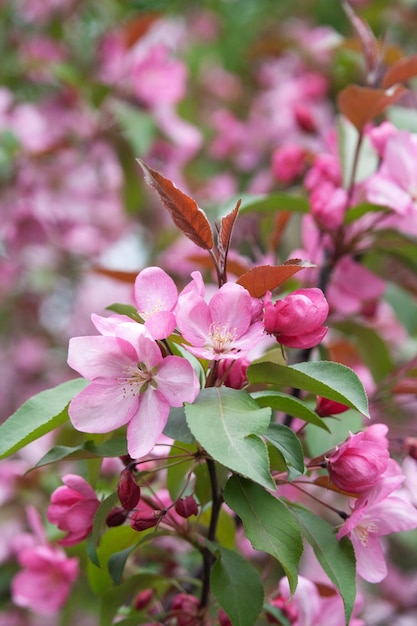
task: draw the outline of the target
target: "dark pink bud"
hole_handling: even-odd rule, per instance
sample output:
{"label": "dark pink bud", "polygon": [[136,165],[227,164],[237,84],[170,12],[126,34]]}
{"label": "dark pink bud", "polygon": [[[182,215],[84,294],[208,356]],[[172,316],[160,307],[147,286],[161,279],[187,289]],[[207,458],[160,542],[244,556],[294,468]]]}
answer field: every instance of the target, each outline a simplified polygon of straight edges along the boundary
{"label": "dark pink bud", "polygon": [[159,510],[148,511],[150,512],[135,511],[131,516],[131,520],[130,524],[133,529],[140,532],[156,526],[165,513]]}
{"label": "dark pink bud", "polygon": [[120,507],[114,507],[109,513],[106,518],[106,525],[109,527],[114,527],[122,525],[125,521],[128,514],[128,511]]}
{"label": "dark pink bud", "polygon": [[416,460],[417,460],[417,438],[415,437],[407,437],[404,441],[404,445],[406,453],[411,457]]}
{"label": "dark pink bud", "polygon": [[134,478],[132,472],[128,469],[126,469],[121,472],[120,477],[118,484],[118,493],[119,499],[124,509],[129,511],[135,508],[139,501],[140,497],[140,488],[137,484]]}
{"label": "dark pink bud", "polygon": [[320,417],[325,417],[339,414],[348,411],[349,407],[341,403],[325,398],[318,396],[315,411]]}
{"label": "dark pink bud", "polygon": [[193,496],[189,495],[176,501],[175,506],[175,510],[177,514],[184,518],[187,518],[193,515],[198,515],[198,506]]}
{"label": "dark pink bud", "polygon": [[349,436],[347,440],[328,456],[328,471],[332,482],[341,490],[356,494],[362,494],[375,486],[380,480],[388,465],[389,460],[388,441],[386,437],[387,427],[381,424],[374,424],[365,431]]}
{"label": "dark pink bud", "polygon": [[308,107],[302,104],[295,104],[294,109],[294,117],[300,129],[308,133],[313,133],[317,131],[317,126],[311,108]]}
{"label": "dark pink bud", "polygon": [[178,626],[196,626],[200,623],[198,614],[199,612],[199,600],[194,596],[182,593],[176,596],[173,601],[171,606],[171,610],[176,617]]}
{"label": "dark pink bud", "polygon": [[[280,596],[271,601],[270,604],[281,611],[283,615],[291,625],[298,623],[299,612],[295,604]],[[281,622],[278,622],[276,618],[269,613],[267,613],[267,621],[272,624],[281,624]]]}
{"label": "dark pink bud", "polygon": [[153,589],[149,588],[139,592],[135,599],[133,603],[135,610],[140,611],[144,609],[148,606],[151,601],[153,594]]}
{"label": "dark pink bud", "polygon": [[247,370],[251,362],[247,357],[242,357],[235,360],[221,360],[218,362],[217,379],[223,383],[227,387],[235,389],[241,389],[248,382],[247,375]]}

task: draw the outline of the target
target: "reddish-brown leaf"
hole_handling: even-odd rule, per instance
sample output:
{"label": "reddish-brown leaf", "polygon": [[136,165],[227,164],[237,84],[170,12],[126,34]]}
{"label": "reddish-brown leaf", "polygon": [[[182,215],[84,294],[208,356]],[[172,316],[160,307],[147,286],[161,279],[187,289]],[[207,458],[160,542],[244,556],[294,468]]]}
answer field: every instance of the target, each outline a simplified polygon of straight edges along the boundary
{"label": "reddish-brown leaf", "polygon": [[264,296],[267,291],[271,291],[287,280],[303,268],[314,267],[314,265],[308,261],[294,259],[278,266],[258,266],[251,269],[240,277],[236,282],[246,288],[253,297],[259,298]]}
{"label": "reddish-brown leaf", "polygon": [[388,90],[374,89],[351,84],[339,93],[337,100],[339,109],[344,116],[361,132],[366,124],[378,116],[389,106],[396,102],[403,94],[407,89],[401,85],[395,85]]}
{"label": "reddish-brown leaf", "polygon": [[368,72],[372,72],[375,70],[378,63],[379,53],[379,45],[375,36],[368,23],[354,12],[351,6],[348,2],[343,0],[342,3],[344,9],[360,42],[367,66]]}
{"label": "reddish-brown leaf", "polygon": [[220,236],[221,245],[223,250],[227,252],[228,248],[229,249],[233,228],[238,215],[239,209],[241,204],[241,200],[239,199],[234,209],[224,217],[223,217],[221,221]]}
{"label": "reddish-brown leaf", "polygon": [[140,270],[136,272],[114,270],[107,268],[99,266],[93,267],[93,271],[98,274],[106,276],[115,280],[133,285],[138,274]]}
{"label": "reddish-brown leaf", "polygon": [[149,13],[144,13],[133,19],[123,26],[123,35],[125,43],[128,48],[132,47],[136,42],[144,36],[156,20],[160,18],[161,14],[154,12],[147,12]]}
{"label": "reddish-brown leaf", "polygon": [[200,209],[195,201],[181,190],[177,188],[173,182],[149,167],[141,160],[137,159],[144,172],[145,180],[158,194],[170,213],[175,225],[190,239],[197,245],[206,250],[211,250],[214,244],[212,228],[204,212]]}
{"label": "reddish-brown leaf", "polygon": [[338,487],[331,482],[329,476],[322,475],[322,476],[317,477],[311,482],[314,484],[327,489],[335,492],[341,494],[356,498],[358,497],[358,495],[338,488]]}
{"label": "reddish-brown leaf", "polygon": [[383,86],[385,90],[397,83],[403,83],[413,77],[417,76],[417,55],[414,56],[402,58],[389,67],[383,79]]}

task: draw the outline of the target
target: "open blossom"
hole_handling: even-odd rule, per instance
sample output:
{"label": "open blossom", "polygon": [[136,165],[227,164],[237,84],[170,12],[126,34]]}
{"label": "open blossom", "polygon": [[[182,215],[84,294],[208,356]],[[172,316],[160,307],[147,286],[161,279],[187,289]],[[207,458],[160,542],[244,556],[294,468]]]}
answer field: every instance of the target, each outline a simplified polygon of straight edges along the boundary
{"label": "open blossom", "polygon": [[44,615],[57,613],[67,601],[72,585],[78,577],[79,567],[77,558],[68,558],[63,550],[48,543],[42,526],[42,522],[39,514],[33,507],[29,507],[27,512],[29,522],[32,527],[34,535],[23,535],[20,541],[18,536],[15,545],[18,551],[17,558],[22,568],[12,579],[11,588],[13,602],[18,606],[28,608],[37,613]]}
{"label": "open blossom", "polygon": [[[244,356],[263,335],[263,326],[259,318],[260,306],[258,301],[250,296],[249,292],[242,286],[232,283],[226,283],[216,292],[208,303],[196,288],[185,290],[180,295],[176,312],[178,326],[184,338],[190,345],[185,347],[193,354],[198,357],[210,360],[233,359],[239,359]],[[194,276],[192,283],[197,284]]]}
{"label": "open blossom", "polygon": [[180,407],[185,402],[193,402],[199,391],[199,384],[193,368],[187,360],[176,356],[163,357],[159,347],[142,324],[118,320],[109,320],[95,316],[95,324],[103,335],[71,338],[69,346],[68,363],[91,383],[72,400],[69,410],[70,418],[75,428],[83,432],[100,433],[111,432],[127,424],[128,452],[132,458],[139,458],[150,452],[159,438],[166,424],[171,406]]}
{"label": "open blossom", "polygon": [[93,524],[94,516],[98,508],[100,503],[93,488],[80,476],[73,474],[67,474],[61,478],[64,485],[57,488],[51,496],[51,503],[47,510],[47,517],[50,522],[57,525],[59,529],[67,532],[66,537],[58,541],[61,545],[68,546],[74,545],[82,541],[90,534]]}
{"label": "open blossom", "polygon": [[282,299],[272,302],[271,291],[266,293],[264,299],[265,310],[264,323],[266,332],[274,335],[282,345],[294,348],[310,348],[317,345],[324,337],[328,329],[323,324],[328,314],[328,304],[321,290],[317,288],[309,288],[296,290]]}
{"label": "open blossom", "polygon": [[388,466],[389,459],[388,442],[386,435],[388,427],[382,424],[373,424],[366,431],[355,434],[350,434],[347,440],[342,444],[328,457],[328,469],[331,480],[338,488],[351,493],[360,494],[370,490],[381,478]]}
{"label": "open blossom", "polygon": [[176,320],[173,311],[177,303],[178,295],[177,287],[172,279],[165,271],[158,267],[147,267],[139,273],[135,281],[134,291],[135,301],[140,315],[145,321],[145,326],[149,331],[154,339],[163,339],[168,337],[173,331],[176,325]]}

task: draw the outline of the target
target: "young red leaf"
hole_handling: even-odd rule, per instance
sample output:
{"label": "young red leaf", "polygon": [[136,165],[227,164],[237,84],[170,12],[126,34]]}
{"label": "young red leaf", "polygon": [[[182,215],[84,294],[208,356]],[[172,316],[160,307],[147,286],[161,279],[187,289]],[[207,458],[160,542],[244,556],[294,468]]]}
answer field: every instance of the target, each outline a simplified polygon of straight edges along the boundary
{"label": "young red leaf", "polygon": [[383,79],[383,86],[386,90],[397,83],[404,83],[409,79],[417,75],[417,55],[414,56],[403,58],[399,60],[389,67]]}
{"label": "young red leaf", "polygon": [[353,84],[348,86],[339,93],[337,100],[340,112],[354,125],[359,132],[362,132],[365,125],[379,115],[389,106],[398,100],[405,92],[406,88],[401,85],[396,85],[386,91],[381,89],[374,89]]}
{"label": "young red leaf", "polygon": [[286,261],[283,265],[275,266],[258,266],[253,268],[241,276],[236,282],[246,288],[253,297],[259,298],[264,296],[267,291],[271,291],[277,287],[303,268],[316,267],[311,262],[297,259]]}
{"label": "young red leaf", "polygon": [[369,72],[374,72],[378,64],[379,50],[378,42],[368,23],[354,12],[348,1],[342,1],[343,7],[354,29],[362,47],[367,67]]}
{"label": "young red leaf", "polygon": [[223,217],[221,221],[220,238],[222,248],[226,253],[229,248],[233,227],[237,218],[239,210],[241,204],[241,200],[238,200],[234,209],[224,217]]}
{"label": "young red leaf", "polygon": [[211,250],[214,244],[211,226],[206,216],[193,199],[177,188],[173,182],[166,178],[161,174],[147,166],[143,161],[137,159],[144,172],[145,180],[158,194],[170,213],[175,225],[190,239],[197,245],[206,250]]}

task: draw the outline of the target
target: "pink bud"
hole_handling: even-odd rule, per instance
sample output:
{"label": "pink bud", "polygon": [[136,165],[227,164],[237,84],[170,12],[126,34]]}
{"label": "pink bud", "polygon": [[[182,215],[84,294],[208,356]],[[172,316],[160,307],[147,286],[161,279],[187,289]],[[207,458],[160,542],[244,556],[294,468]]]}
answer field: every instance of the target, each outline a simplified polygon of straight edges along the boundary
{"label": "pink bud", "polygon": [[116,527],[122,525],[125,521],[127,517],[128,513],[124,508],[118,507],[114,507],[109,513],[106,518],[106,525],[109,527]]}
{"label": "pink bud", "polygon": [[247,370],[251,362],[247,357],[242,357],[233,361],[224,359],[218,362],[217,379],[222,382],[225,386],[235,389],[241,389],[248,382],[247,377]]}
{"label": "pink bud", "polygon": [[140,611],[144,609],[148,606],[151,601],[153,594],[153,589],[149,588],[139,592],[135,599],[133,603],[135,610]]}
{"label": "pink bud", "polygon": [[343,222],[345,213],[348,207],[348,198],[346,190],[334,186],[330,183],[323,183],[313,190],[310,197],[311,213],[315,221],[321,230],[332,231],[340,227]]}
{"label": "pink bud", "polygon": [[200,622],[198,615],[199,611],[199,600],[194,596],[180,592],[174,599],[171,606],[171,610],[176,617],[178,626],[197,626]]}
{"label": "pink bud", "polygon": [[341,403],[322,397],[318,397],[316,406],[314,411],[321,417],[325,417],[339,414],[348,411],[349,407]]}
{"label": "pink bud", "polygon": [[389,460],[388,441],[385,436],[387,429],[378,427],[383,426],[376,424],[366,429],[370,430],[352,435],[328,457],[328,469],[331,480],[338,488],[351,493],[362,494],[375,486],[379,481],[382,475],[387,468]]}
{"label": "pink bud", "polygon": [[310,348],[318,344],[324,337],[327,331],[327,327],[322,326],[328,314],[329,307],[322,291],[317,288],[308,288],[295,291],[284,298],[273,303],[269,290],[264,296],[264,325],[267,333],[275,335],[278,342],[285,346],[296,348]]}
{"label": "pink bud", "polygon": [[220,626],[233,626],[231,621],[230,619],[223,609],[220,609],[218,615],[218,619]]}
{"label": "pink bud", "polygon": [[306,156],[305,150],[296,144],[292,144],[281,147],[275,150],[272,156],[272,169],[273,173],[278,180],[283,183],[290,184],[304,171]]}
{"label": "pink bud", "polygon": [[312,112],[311,108],[310,108],[303,104],[296,104],[294,107],[294,116],[297,123],[300,129],[308,133],[313,133],[317,131],[317,125]]}
{"label": "pink bud", "polygon": [[135,508],[139,501],[140,497],[140,488],[137,484],[130,470],[126,468],[121,472],[118,484],[118,496],[123,508],[129,511]]}
{"label": "pink bud", "polygon": [[[297,607],[294,602],[288,600],[280,596],[271,601],[270,604],[281,611],[283,615],[291,625],[299,623],[299,612]],[[275,617],[268,613],[267,614],[267,621],[272,624],[280,624]]]}
{"label": "pink bud", "polygon": [[176,501],[175,506],[175,510],[177,514],[184,518],[187,518],[193,515],[198,515],[198,506],[193,496],[189,495]]}
{"label": "pink bud", "polygon": [[157,526],[157,525],[165,513],[159,510],[155,510],[150,512],[134,511],[131,516],[131,520],[130,524],[133,529],[139,532]]}

